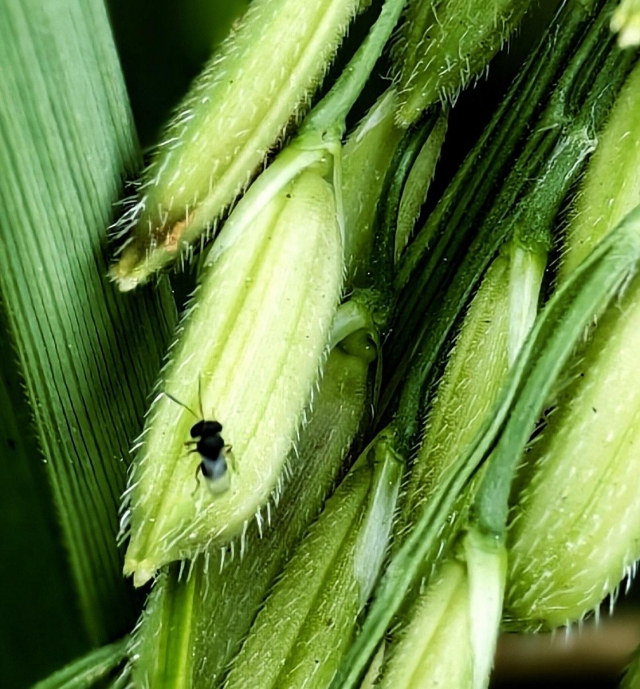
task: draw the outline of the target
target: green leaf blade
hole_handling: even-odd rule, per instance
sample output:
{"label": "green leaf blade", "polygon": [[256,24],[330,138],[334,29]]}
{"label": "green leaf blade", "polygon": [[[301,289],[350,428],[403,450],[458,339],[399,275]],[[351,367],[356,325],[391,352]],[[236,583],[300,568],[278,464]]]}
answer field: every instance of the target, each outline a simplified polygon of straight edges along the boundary
{"label": "green leaf blade", "polygon": [[126,480],[128,446],[139,430],[146,397],[162,361],[164,349],[174,318],[174,307],[166,287],[125,301],[106,280],[106,230],[124,177],[138,161],[138,150],[123,82],[104,6],[99,0],[57,2],[5,0],[0,7],[0,160],[0,287],[10,339],[33,411],[39,444],[47,466],[53,501],[58,515],[87,634],[94,644],[109,640],[127,631],[138,609],[121,574],[121,555],[116,546],[118,498]]}

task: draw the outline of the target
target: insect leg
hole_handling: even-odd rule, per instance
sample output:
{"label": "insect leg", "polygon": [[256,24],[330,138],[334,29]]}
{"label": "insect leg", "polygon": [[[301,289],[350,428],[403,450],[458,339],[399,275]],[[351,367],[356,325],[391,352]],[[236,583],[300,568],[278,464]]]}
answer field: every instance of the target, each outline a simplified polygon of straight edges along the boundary
{"label": "insect leg", "polygon": [[191,495],[194,496],[198,490],[200,486],[200,478],[199,473],[200,475],[201,466],[199,463],[196,468],[195,476],[196,482],[196,486],[193,491]]}
{"label": "insect leg", "polygon": [[228,459],[230,466],[234,473],[238,472],[237,471],[237,466],[235,461],[235,457],[232,451],[232,445],[225,445],[223,449],[225,454],[225,458]]}

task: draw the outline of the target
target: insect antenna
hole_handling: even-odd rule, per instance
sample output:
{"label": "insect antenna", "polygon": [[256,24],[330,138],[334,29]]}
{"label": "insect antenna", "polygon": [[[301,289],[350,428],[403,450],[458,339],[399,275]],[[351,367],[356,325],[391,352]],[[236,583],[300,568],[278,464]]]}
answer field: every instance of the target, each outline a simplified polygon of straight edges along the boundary
{"label": "insect antenna", "polygon": [[168,392],[164,391],[163,394],[171,400],[191,413],[196,419],[200,419],[205,418],[202,416],[198,417],[198,415],[188,406],[176,398]]}
{"label": "insect antenna", "polygon": [[205,418],[204,413],[204,411],[202,399],[202,395],[201,376],[199,376],[198,379],[198,397],[200,408],[201,415],[200,418],[203,419]]}

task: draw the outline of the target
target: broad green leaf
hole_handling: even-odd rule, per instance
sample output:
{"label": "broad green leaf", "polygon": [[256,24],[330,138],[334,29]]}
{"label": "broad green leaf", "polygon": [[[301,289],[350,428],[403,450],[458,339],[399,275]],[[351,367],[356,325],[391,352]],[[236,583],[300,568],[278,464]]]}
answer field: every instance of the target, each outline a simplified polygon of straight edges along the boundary
{"label": "broad green leaf", "polygon": [[[0,292],[11,355],[31,406],[39,452],[27,454],[31,466],[39,468],[44,461],[85,633],[93,645],[106,642],[129,630],[138,607],[121,573],[121,554],[116,545],[118,503],[125,482],[129,445],[139,431],[147,397],[161,364],[175,312],[166,284],[125,300],[106,279],[106,231],[124,178],[138,162],[137,146],[122,78],[104,6],[100,0],[3,0],[0,4],[0,180]],[[23,558],[35,547],[25,532]],[[2,490],[20,491],[19,486],[3,485]],[[26,486],[23,510],[29,511]],[[20,567],[19,556],[10,566]]]}
{"label": "broad green leaf", "polygon": [[[40,458],[31,412],[23,393],[21,377],[15,366],[14,355],[3,318],[0,333],[0,471],[0,502],[2,513],[0,524],[0,551],[2,555],[0,567],[0,671],[4,684],[15,688],[27,686],[87,649],[86,633],[83,628],[65,555],[60,543],[61,535],[50,493],[45,465]],[[43,572],[48,573],[43,586]]]}

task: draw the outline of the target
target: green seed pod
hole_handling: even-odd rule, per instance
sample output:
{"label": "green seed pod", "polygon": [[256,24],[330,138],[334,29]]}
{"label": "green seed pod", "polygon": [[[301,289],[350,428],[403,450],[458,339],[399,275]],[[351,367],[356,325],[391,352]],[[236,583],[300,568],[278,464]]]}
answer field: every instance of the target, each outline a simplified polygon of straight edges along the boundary
{"label": "green seed pod", "polygon": [[[640,399],[637,394],[635,352],[640,324],[640,295],[635,281],[618,302],[599,318],[596,330],[577,355],[569,374],[572,381],[561,390],[541,435],[526,457],[526,465],[518,480],[521,491],[513,515],[511,531],[510,581],[507,593],[508,614],[516,626],[553,628],[580,619],[600,604],[605,596],[615,590],[623,576],[640,554],[640,512],[633,488],[637,482],[636,416],[640,411]],[[567,231],[560,281],[565,281],[596,246],[640,200],[640,119],[640,67],[636,66],[621,90],[582,182],[574,217]]]}
{"label": "green seed pod", "polygon": [[490,4],[479,0],[438,0],[434,1],[410,0],[394,53],[394,61],[399,72],[398,85],[402,103],[397,115],[397,122],[405,128],[413,123],[428,106],[440,99],[451,100],[475,77],[480,75],[494,55],[507,39],[529,6],[529,0],[493,0]]}
{"label": "green seed pod", "polygon": [[599,137],[599,144],[590,162],[576,202],[575,216],[568,228],[559,278],[563,282],[580,262],[590,253],[597,243],[617,225],[640,201],[640,63],[629,75],[615,102],[604,130]]}
{"label": "green seed pod", "polygon": [[291,689],[304,686],[309,689],[326,688],[334,675],[338,664],[351,639],[357,618],[370,594],[377,577],[385,552],[399,486],[402,466],[393,449],[393,438],[380,435],[375,444],[366,450],[333,496],[298,548],[266,601],[233,665],[224,685],[225,689]]}
{"label": "green seed pod", "polygon": [[488,270],[478,291],[469,308],[428,416],[421,445],[411,470],[403,505],[403,526],[411,524],[421,506],[428,499],[443,473],[475,437],[496,400],[508,367],[509,309],[510,302],[509,285],[510,272],[508,256],[499,255]]}
{"label": "green seed pod", "polygon": [[[318,375],[330,336],[331,325],[340,295],[343,275],[343,248],[333,189],[317,171],[309,169],[279,192],[256,214],[252,194],[246,195],[230,218],[209,255],[207,267],[164,377],[161,392],[153,403],[134,464],[129,491],[131,507],[125,514],[125,522],[130,520],[131,538],[125,560],[125,572],[133,575],[136,586],[145,583],[160,566],[173,560],[190,558],[215,542],[224,542],[241,533],[258,509],[266,502],[283,477],[286,457],[293,445]],[[203,419],[216,421],[223,426],[218,436],[229,447],[219,448],[214,465],[204,463],[206,452],[190,452],[184,444],[199,435],[193,425]]]}
{"label": "green seed pod", "polygon": [[420,594],[410,611],[407,624],[396,643],[392,645],[379,689],[472,689],[482,689],[487,686],[493,662],[501,612],[506,568],[506,554],[503,548],[472,529],[464,538],[464,551],[459,559],[452,557],[443,562],[424,592]]}
{"label": "green seed pod", "polygon": [[439,573],[415,605],[409,625],[402,633],[402,639],[392,651],[383,679],[379,685],[380,689],[388,689],[400,687],[404,689],[422,689],[426,687],[470,687],[472,680],[472,660],[470,638],[462,632],[469,629],[469,587],[464,564],[456,560],[450,560],[442,565]]}
{"label": "green seed pod", "polygon": [[143,174],[137,197],[120,223],[130,236],[111,274],[122,290],[128,290],[147,280],[152,273],[187,253],[195,240],[209,228],[247,185],[260,167],[267,154],[282,136],[289,122],[298,115],[321,80],[352,18],[363,2],[357,0],[254,0],[234,31],[214,55],[168,127],[151,163]]}
{"label": "green seed pod", "polygon": [[638,379],[637,354],[640,344],[640,286],[637,279],[625,295],[599,319],[597,329],[585,347],[579,352],[572,371],[573,381],[561,391],[540,439],[531,448],[520,483],[525,486],[514,509],[511,533],[507,606],[509,615],[518,626],[552,628],[578,620],[598,606],[604,597],[613,592],[640,554],[640,502],[637,498],[637,478],[640,468],[640,383]]}

